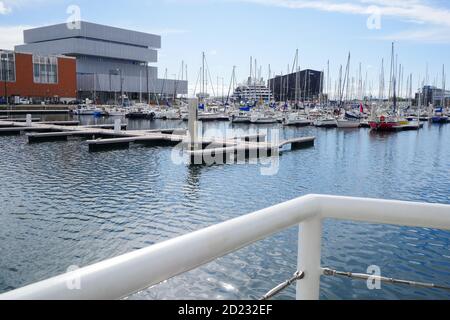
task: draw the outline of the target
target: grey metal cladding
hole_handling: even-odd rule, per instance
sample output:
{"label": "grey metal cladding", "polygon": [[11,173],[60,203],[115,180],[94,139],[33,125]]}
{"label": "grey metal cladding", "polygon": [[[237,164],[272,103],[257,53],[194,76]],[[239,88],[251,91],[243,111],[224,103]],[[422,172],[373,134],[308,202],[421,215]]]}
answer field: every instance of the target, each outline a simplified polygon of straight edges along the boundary
{"label": "grey metal cladding", "polygon": [[77,74],[77,87],[79,91],[91,91],[95,88],[96,91],[111,92],[120,92],[122,88],[125,93],[133,92],[147,92],[147,87],[150,93],[165,94],[170,95],[175,93],[180,94],[188,94],[188,85],[187,81],[178,81],[170,79],[158,79],[149,77],[149,81],[148,86],[146,77],[126,76],[123,77],[124,80],[121,88],[120,78],[119,76],[115,76],[103,74]]}
{"label": "grey metal cladding", "polygon": [[134,31],[87,22],[82,21],[80,24],[80,29],[72,29],[68,28],[67,24],[60,24],[26,30],[24,32],[24,42],[28,44],[33,43],[60,39],[78,37],[90,38],[133,45],[153,48],[157,49],[161,48],[161,36],[142,32]]}
{"label": "grey metal cladding", "polygon": [[70,38],[68,39],[54,40],[50,41],[21,45],[15,47],[16,51],[21,52],[40,54],[51,54],[80,55],[84,55],[119,59],[146,62],[157,62],[157,51],[152,49],[148,49],[115,43],[77,38]]}
{"label": "grey metal cladding", "polygon": [[[147,75],[147,71],[145,66],[135,64],[120,60],[105,59],[85,56],[77,57],[77,73],[103,74],[107,75],[118,70],[120,70],[124,76],[134,76],[138,77]],[[157,78],[157,74],[158,72],[156,67],[150,66],[152,67],[148,67],[148,73],[149,77],[153,78]]]}

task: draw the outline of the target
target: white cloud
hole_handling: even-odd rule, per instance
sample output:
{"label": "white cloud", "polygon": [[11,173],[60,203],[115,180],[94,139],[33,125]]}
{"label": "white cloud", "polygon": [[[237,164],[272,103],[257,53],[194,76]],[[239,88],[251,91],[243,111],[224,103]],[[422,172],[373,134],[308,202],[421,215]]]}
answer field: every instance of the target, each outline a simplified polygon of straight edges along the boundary
{"label": "white cloud", "polygon": [[14,45],[18,45],[23,43],[23,30],[32,28],[30,26],[26,26],[20,25],[18,26],[0,26],[0,49],[6,49],[10,50],[14,49]]}
{"label": "white cloud", "polygon": [[147,30],[146,32],[163,36],[174,35],[184,34],[189,33],[189,31],[184,29],[166,28],[160,28],[162,29],[157,29]]}
{"label": "white cloud", "polygon": [[421,26],[422,29],[401,31],[390,35],[382,36],[375,38],[379,39],[397,41],[409,41],[443,43],[450,43],[450,9],[440,6],[430,0],[323,0],[218,0],[221,1],[247,3],[253,4],[291,9],[308,9],[327,12],[346,14],[361,15],[369,17],[376,13],[380,15],[381,19],[386,18],[391,18],[403,22]]}
{"label": "white cloud", "polygon": [[427,28],[429,29],[411,30],[403,31],[396,33],[380,37],[374,38],[379,40],[400,41],[408,41],[426,43],[436,43],[441,44],[450,43],[450,34],[448,29],[444,28]]}
{"label": "white cloud", "polygon": [[47,4],[55,3],[58,0],[0,0],[0,14],[6,14],[11,12],[17,8],[20,9],[32,7],[38,7]]}
{"label": "white cloud", "polygon": [[0,14],[4,15],[9,13],[12,10],[8,7],[7,7],[3,1],[0,1]]}
{"label": "white cloud", "polygon": [[210,56],[214,56],[218,54],[218,51],[216,49],[213,49],[206,51],[205,54]]}
{"label": "white cloud", "polygon": [[346,2],[334,0],[243,0],[228,0],[226,1],[243,2],[271,6],[281,7],[293,9],[311,9],[329,12],[333,12],[349,14],[370,15],[373,13],[373,7],[377,6],[382,16],[386,16],[408,20],[424,22],[437,25],[441,25],[450,27],[450,10],[445,8],[432,5],[430,2],[422,0],[366,0],[346,1]]}

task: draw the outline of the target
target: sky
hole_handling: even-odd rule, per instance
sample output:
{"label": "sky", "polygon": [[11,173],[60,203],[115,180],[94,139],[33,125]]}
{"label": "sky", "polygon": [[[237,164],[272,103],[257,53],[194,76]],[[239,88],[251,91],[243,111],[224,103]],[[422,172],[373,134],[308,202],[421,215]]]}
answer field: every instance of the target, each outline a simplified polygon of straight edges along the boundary
{"label": "sky", "polygon": [[341,64],[345,70],[349,52],[351,53],[350,76],[358,80],[358,71],[360,62],[364,81],[367,72],[367,87],[377,94],[380,81],[381,60],[385,60],[386,84],[388,81],[392,42],[394,42],[399,64],[403,65],[406,85],[406,75],[413,73],[413,91],[428,78],[428,84],[442,86],[442,65],[450,66],[450,1],[444,0],[146,0],[109,1],[91,0],[0,0],[0,49],[10,49],[23,42],[22,31],[27,28],[66,22],[72,13],[67,10],[73,5],[80,8],[81,20],[162,35],[162,48],[159,52],[159,61],[155,64],[159,69],[159,77],[163,77],[166,69],[169,78],[177,78],[183,61],[188,65],[189,88],[193,94],[202,60],[202,52],[205,52],[214,85],[219,77],[219,91],[228,89],[233,67],[236,66],[237,81],[243,82],[250,74],[250,55],[262,66],[262,77],[268,78],[270,64],[272,73],[280,74],[288,72],[288,65],[292,68],[296,49],[299,49],[299,65],[303,69],[327,70],[327,60],[330,64],[330,87],[333,92]]}

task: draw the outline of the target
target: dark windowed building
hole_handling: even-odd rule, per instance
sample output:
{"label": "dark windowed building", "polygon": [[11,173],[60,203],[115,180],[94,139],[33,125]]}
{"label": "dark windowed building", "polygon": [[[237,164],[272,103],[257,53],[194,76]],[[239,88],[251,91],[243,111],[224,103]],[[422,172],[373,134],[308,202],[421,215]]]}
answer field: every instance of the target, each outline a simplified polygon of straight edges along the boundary
{"label": "dark windowed building", "polygon": [[277,76],[269,80],[269,87],[273,93],[275,101],[297,101],[295,100],[310,101],[317,100],[323,91],[323,72],[309,69],[281,76]]}
{"label": "dark windowed building", "polygon": [[424,106],[427,106],[431,104],[435,106],[439,106],[448,107],[450,104],[450,91],[434,87],[435,86],[425,86],[422,88],[422,92],[416,94],[415,100],[419,102]]}

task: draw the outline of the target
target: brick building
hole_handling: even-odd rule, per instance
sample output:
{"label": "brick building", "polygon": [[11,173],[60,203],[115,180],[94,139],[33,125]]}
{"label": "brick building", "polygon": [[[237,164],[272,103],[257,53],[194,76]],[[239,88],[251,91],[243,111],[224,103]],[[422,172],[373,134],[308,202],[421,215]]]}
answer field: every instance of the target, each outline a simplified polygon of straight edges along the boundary
{"label": "brick building", "polygon": [[77,95],[76,59],[71,57],[51,55],[35,55],[27,53],[19,53],[11,51],[0,50],[0,96],[3,103],[5,102],[5,92],[10,103],[14,103],[15,97],[18,97],[31,99],[35,102],[42,101],[61,101],[75,99]]}

